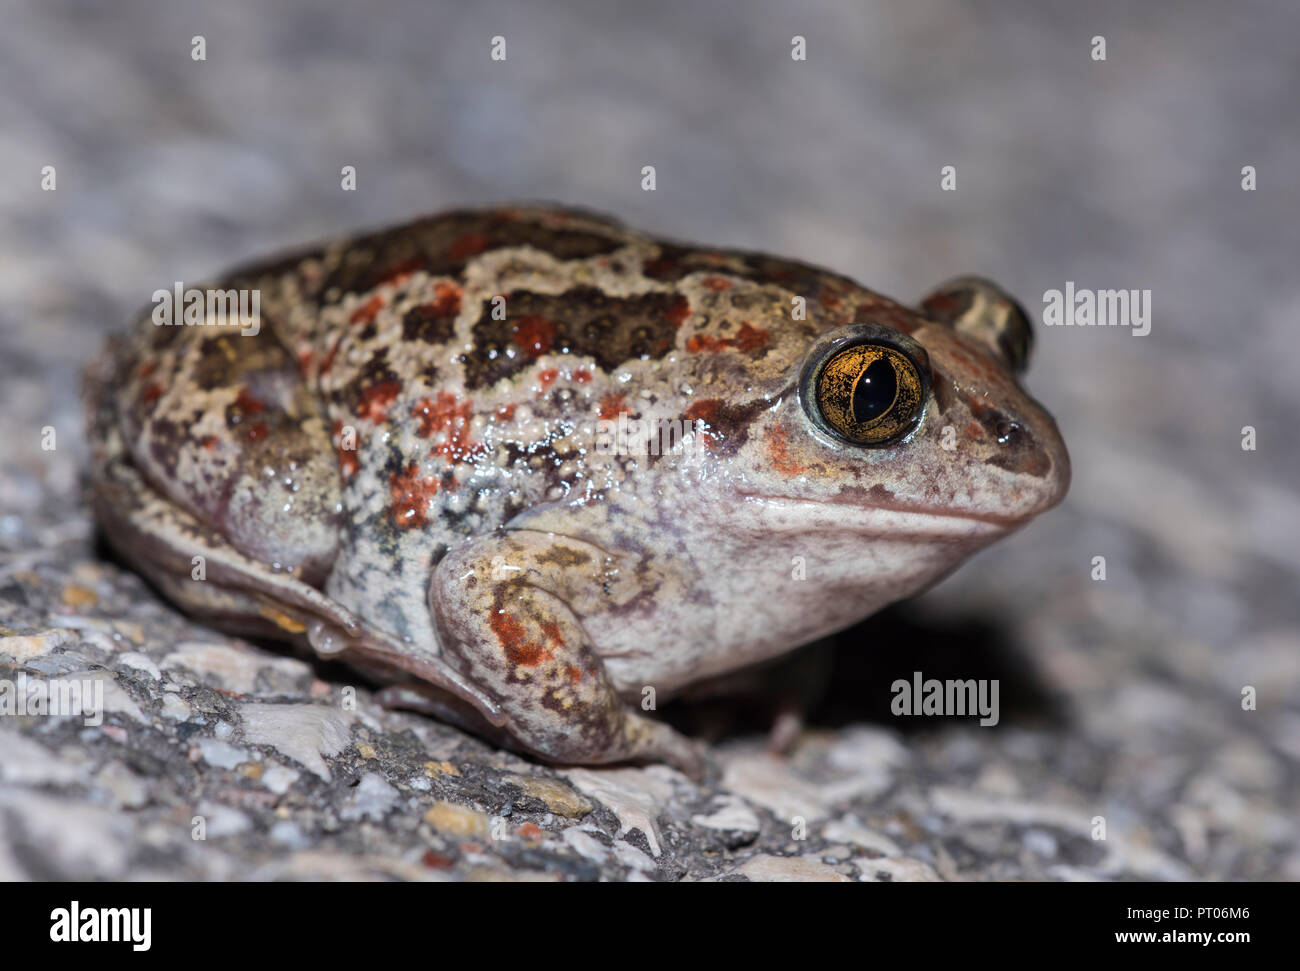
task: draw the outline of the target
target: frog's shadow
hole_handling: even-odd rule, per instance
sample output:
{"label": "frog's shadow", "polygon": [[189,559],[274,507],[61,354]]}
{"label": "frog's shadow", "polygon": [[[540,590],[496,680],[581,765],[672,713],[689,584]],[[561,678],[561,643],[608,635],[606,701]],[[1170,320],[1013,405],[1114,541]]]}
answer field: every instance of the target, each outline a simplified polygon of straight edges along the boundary
{"label": "frog's shadow", "polygon": [[912,685],[917,671],[924,680],[998,681],[998,727],[1020,726],[1062,730],[1071,722],[1066,702],[1044,678],[1010,628],[985,615],[957,617],[940,624],[906,603],[891,607],[843,631],[808,646],[758,672],[741,694],[678,699],[664,706],[660,715],[686,733],[715,743],[770,730],[782,709],[800,711],[807,728],[834,729],[861,723],[874,724],[911,734],[979,724],[978,717],[907,717],[892,712],[896,694],[891,688],[900,679]]}

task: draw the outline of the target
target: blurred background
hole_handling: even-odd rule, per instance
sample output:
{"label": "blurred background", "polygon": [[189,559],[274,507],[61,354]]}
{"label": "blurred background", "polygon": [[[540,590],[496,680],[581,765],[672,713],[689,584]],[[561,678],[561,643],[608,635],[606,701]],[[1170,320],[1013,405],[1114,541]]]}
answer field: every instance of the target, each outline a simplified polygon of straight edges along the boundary
{"label": "blurred background", "polygon": [[[1065,505],[989,551],[886,622],[943,630],[986,630],[1033,686],[1003,704],[1043,695],[1058,727],[1012,719],[997,732],[916,741],[926,772],[951,786],[1011,802],[1058,801],[1105,813],[1152,854],[1127,864],[1126,875],[1300,878],[1295,810],[1300,798],[1300,457],[1294,423],[1300,412],[1300,117],[1300,7],[1283,1],[1161,3],[749,2],[693,4],[373,2],[339,10],[308,2],[77,3],[0,0],[0,441],[0,592],[9,588],[9,626],[39,626],[41,605],[19,577],[62,548],[89,557],[78,370],[155,290],[288,245],[466,203],[546,199],[608,212],[641,229],[687,241],[766,250],[824,265],[908,303],[951,275],[977,272],[1000,282],[1038,318],[1045,291],[1066,286],[1151,290],[1152,332],[1137,338],[1125,328],[1041,328],[1026,385],[1057,419],[1073,457],[1075,481]],[[357,192],[340,191],[341,166],[357,166]],[[1258,711],[1241,711],[1242,686],[1258,688]],[[657,167],[657,191],[641,191],[641,166]],[[58,451],[41,451],[40,429],[57,429]],[[956,192],[939,190],[944,165],[956,166]],[[951,820],[979,817],[975,803],[945,810]],[[57,192],[40,191],[45,165],[57,168]],[[791,60],[793,36],[806,37],[807,61]],[[1242,451],[1242,427],[1257,429],[1258,450]],[[206,38],[206,62],[190,59],[193,36]],[[895,667],[912,670],[905,646],[892,645]],[[506,61],[489,58],[495,35],[506,38]],[[1256,168],[1257,190],[1242,191],[1243,166]],[[1107,580],[1091,579],[1094,556],[1106,557]],[[1106,61],[1092,60],[1093,37],[1105,37]]]}

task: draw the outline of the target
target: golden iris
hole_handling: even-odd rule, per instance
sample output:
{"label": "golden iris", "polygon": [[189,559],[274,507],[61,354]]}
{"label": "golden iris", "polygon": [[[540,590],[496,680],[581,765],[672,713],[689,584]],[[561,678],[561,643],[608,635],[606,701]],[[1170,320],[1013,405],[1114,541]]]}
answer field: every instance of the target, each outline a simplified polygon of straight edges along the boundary
{"label": "golden iris", "polygon": [[924,404],[925,386],[917,367],[909,357],[892,347],[880,344],[858,344],[843,349],[828,359],[816,376],[815,397],[822,418],[832,429],[853,443],[864,445],[883,445],[903,436],[915,426]]}

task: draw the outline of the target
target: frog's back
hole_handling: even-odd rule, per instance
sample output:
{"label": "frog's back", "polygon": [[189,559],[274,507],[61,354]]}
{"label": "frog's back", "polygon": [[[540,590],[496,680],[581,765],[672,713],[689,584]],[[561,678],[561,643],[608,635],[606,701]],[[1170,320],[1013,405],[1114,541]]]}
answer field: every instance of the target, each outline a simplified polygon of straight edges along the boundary
{"label": "frog's back", "polygon": [[[725,437],[744,438],[744,422],[790,378],[790,365],[818,332],[865,314],[892,314],[895,305],[846,279],[802,264],[757,254],[694,249],[652,239],[597,215],[554,208],[500,208],[445,213],[235,270],[217,287],[259,294],[262,327],[257,336],[215,335],[203,327],[140,328],[129,352],[128,373],[149,372],[129,396],[140,416],[128,422],[137,457],[147,461],[164,437],[174,445],[153,478],[172,479],[172,495],[229,525],[223,497],[232,491],[231,459],[217,476],[205,473],[203,447],[221,454],[223,430],[207,427],[207,446],[183,438],[179,421],[149,423],[150,396],[182,370],[186,386],[203,388],[246,453],[270,424],[269,449],[295,435],[293,467],[313,470],[313,488],[299,506],[313,521],[300,541],[306,572],[340,603],[401,637],[432,638],[425,601],[428,576],[447,550],[545,503],[595,499],[638,473],[636,467],[592,466],[598,422],[657,417],[719,423],[711,444],[725,452]],[[239,524],[254,547],[266,530],[260,521]],[[172,393],[170,415],[180,417],[188,395]],[[795,295],[805,304],[803,314],[791,314]]]}

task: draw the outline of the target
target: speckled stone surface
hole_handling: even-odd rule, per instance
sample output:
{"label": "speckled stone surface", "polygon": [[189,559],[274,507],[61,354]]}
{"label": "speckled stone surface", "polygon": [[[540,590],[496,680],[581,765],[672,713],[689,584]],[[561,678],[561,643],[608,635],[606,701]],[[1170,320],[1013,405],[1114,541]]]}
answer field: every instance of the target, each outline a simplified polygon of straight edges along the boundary
{"label": "speckled stone surface", "polygon": [[[0,680],[68,678],[102,683],[105,720],[0,715],[0,878],[681,880],[1300,879],[1300,449],[1295,448],[1299,129],[1294,125],[1296,9],[1284,3],[1132,5],[1106,2],[1047,14],[1030,2],[977,12],[958,3],[918,2],[864,14],[852,4],[643,5],[615,14],[600,4],[377,4],[329,15],[313,4],[121,4],[109,9],[29,1],[5,4],[0,65]],[[911,603],[846,633],[827,647],[831,686],[787,757],[769,754],[761,716],[717,703],[683,705],[670,715],[711,743],[722,776],[701,787],[666,767],[554,770],[504,752],[422,716],[385,711],[349,672],[218,634],[181,616],[96,544],[83,493],[86,454],[76,390],[78,370],[153,290],[289,244],[465,202],[531,198],[591,206],[667,236],[776,251],[825,264],[908,301],[951,273],[983,272],[1039,308],[1038,294],[1066,285],[1152,289],[1152,334],[1138,339],[1120,328],[1042,329],[1027,384],[1057,417],[1074,458],[1076,480],[1067,503]],[[916,669],[929,676],[1000,679],[1002,718],[992,729],[964,720],[890,717],[889,683]],[[342,165],[358,166],[358,192],[338,190]],[[939,168],[957,165],[957,192],[939,191]],[[790,60],[791,35],[808,37],[808,61]],[[192,35],[206,35],[208,61],[190,61]],[[643,164],[657,165],[658,190],[640,191]],[[489,60],[492,36],[507,37],[507,61]],[[57,191],[40,191],[43,165],[57,167]],[[1106,63],[1087,56],[1097,34],[1108,38]],[[1241,191],[1243,165],[1257,167],[1258,190]],[[1258,450],[1241,450],[1243,425],[1256,427]],[[1257,689],[1256,710],[1242,710],[1242,687]]]}

